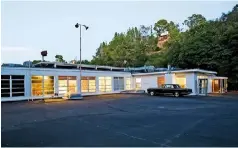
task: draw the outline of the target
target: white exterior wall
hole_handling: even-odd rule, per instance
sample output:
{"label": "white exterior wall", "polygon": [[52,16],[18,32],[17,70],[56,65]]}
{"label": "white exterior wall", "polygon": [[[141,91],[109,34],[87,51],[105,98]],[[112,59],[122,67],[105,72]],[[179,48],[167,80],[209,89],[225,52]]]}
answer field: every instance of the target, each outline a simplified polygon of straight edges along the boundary
{"label": "white exterior wall", "polygon": [[192,94],[189,95],[196,95],[197,93],[197,85],[196,87],[197,83],[197,79],[196,81],[197,75],[198,74],[192,73],[187,73],[186,75],[185,73],[186,81],[186,87],[190,89],[192,89]]}
{"label": "white exterior wall", "polygon": [[147,89],[152,87],[156,87],[154,88],[158,87],[157,82],[157,77],[165,76],[162,74],[157,74],[159,75],[155,75],[139,76],[134,76],[133,80],[134,84],[133,86],[134,86],[133,88],[135,88],[135,81],[136,78],[141,78],[141,90],[145,90],[147,93]]}
{"label": "white exterior wall", "polygon": [[176,77],[174,73],[169,73],[165,74],[165,84],[176,84]]}
{"label": "white exterior wall", "polygon": [[214,76],[209,76],[208,79],[208,93],[212,93],[212,77]]}
{"label": "white exterior wall", "polygon": [[[21,100],[36,99],[45,98],[43,97],[32,97],[31,94],[31,77],[32,75],[43,76],[54,76],[54,87],[55,93],[58,93],[58,76],[77,76],[77,91],[80,92],[80,74],[79,70],[63,69],[58,69],[38,68],[23,68],[13,67],[15,68],[9,67],[2,67],[1,70],[1,75],[25,75],[25,96],[13,97],[3,97],[2,96],[1,101],[14,101]],[[96,93],[87,93],[81,95],[91,95],[116,93],[114,90],[113,81],[113,77],[124,77],[124,81],[127,77],[131,77],[131,73],[127,72],[104,71],[98,71],[82,70],[82,76],[92,76],[96,77]],[[105,93],[99,92],[99,86],[98,77],[102,77],[101,76],[111,77],[112,79],[111,83],[112,85],[112,91],[110,92]]]}

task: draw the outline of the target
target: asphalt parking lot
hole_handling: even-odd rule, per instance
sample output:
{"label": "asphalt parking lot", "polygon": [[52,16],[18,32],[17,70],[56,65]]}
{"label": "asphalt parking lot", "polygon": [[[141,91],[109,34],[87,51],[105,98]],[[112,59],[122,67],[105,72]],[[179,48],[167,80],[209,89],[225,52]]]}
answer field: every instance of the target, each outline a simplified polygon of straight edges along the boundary
{"label": "asphalt parking lot", "polygon": [[29,146],[33,147],[40,146],[44,147],[65,146],[114,146],[136,146],[140,147],[145,146],[204,146],[212,146],[216,147],[221,146],[238,146],[238,95],[233,95],[206,97],[185,97],[179,98],[160,96],[132,95],[126,94],[118,94],[116,95],[85,97],[85,100],[69,101],[53,103],[26,102],[10,103],[2,103],[2,125],[1,129],[2,139],[2,146],[21,147]]}

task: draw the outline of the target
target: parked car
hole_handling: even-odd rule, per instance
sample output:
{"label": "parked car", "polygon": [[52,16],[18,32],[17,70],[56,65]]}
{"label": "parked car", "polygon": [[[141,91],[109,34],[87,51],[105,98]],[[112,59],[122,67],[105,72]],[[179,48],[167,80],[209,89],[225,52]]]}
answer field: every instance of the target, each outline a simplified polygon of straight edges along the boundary
{"label": "parked car", "polygon": [[166,95],[164,94],[171,94],[175,96],[176,97],[177,97],[190,94],[192,93],[192,89],[185,88],[181,88],[180,85],[176,84],[163,84],[161,88],[148,88],[147,90],[148,94],[150,94],[152,96],[160,94]]}

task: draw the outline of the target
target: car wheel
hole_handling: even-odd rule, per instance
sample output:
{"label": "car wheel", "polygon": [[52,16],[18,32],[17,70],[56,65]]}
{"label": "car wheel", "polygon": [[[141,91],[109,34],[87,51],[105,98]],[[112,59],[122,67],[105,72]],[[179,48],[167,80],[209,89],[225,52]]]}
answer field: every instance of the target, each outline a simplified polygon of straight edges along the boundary
{"label": "car wheel", "polygon": [[175,97],[179,97],[180,96],[179,92],[175,92],[174,95]]}
{"label": "car wheel", "polygon": [[155,94],[152,90],[150,93],[151,96],[154,96]]}

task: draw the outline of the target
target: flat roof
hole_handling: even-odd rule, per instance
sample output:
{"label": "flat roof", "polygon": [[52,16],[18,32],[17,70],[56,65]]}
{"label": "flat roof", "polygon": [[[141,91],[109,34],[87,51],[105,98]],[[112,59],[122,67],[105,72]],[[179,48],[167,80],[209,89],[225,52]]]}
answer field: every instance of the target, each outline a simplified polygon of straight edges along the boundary
{"label": "flat roof", "polygon": [[156,72],[144,73],[135,73],[131,75],[137,76],[150,75],[165,74],[170,72],[171,73],[191,73],[189,72],[196,73],[201,73],[212,74],[216,74],[218,73],[214,71],[210,71],[201,69],[189,69],[185,70],[181,70],[167,71]]}
{"label": "flat roof", "polygon": [[224,77],[217,76],[213,77],[211,78],[213,79],[228,79],[228,77]]}
{"label": "flat roof", "polygon": [[[191,73],[189,72],[196,73],[217,74],[217,72],[200,69],[182,69],[180,70],[176,69],[172,69],[169,71],[168,72],[167,68],[156,68],[153,66],[133,67],[135,68],[127,67],[119,67],[107,66],[95,65],[81,64],[82,71],[83,70],[102,71],[115,71],[128,72],[132,72],[132,75],[136,76],[151,75],[163,74],[170,73]],[[70,70],[76,69],[74,70],[79,70],[80,66],[80,64],[65,63],[57,62],[40,62],[36,64],[34,64],[34,67],[29,67],[23,66],[22,69],[23,67],[28,68],[42,68],[47,69],[66,69]],[[9,66],[10,67],[13,68],[17,68],[18,66],[17,67],[13,66]],[[2,68],[5,67],[4,68],[8,66],[2,66]]]}

